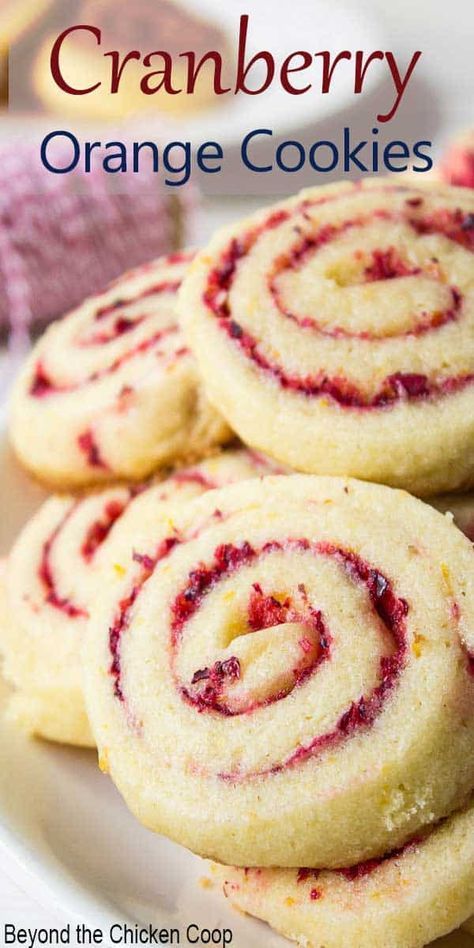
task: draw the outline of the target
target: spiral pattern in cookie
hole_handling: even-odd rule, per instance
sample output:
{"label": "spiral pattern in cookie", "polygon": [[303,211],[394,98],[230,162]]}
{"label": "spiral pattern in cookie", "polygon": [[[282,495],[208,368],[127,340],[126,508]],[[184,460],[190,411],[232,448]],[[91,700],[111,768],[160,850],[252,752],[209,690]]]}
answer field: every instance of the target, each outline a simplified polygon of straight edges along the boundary
{"label": "spiral pattern in cookie", "polygon": [[421,494],[453,489],[474,481],[474,350],[472,345],[474,316],[474,196],[467,191],[431,184],[420,188],[386,179],[368,180],[354,184],[341,183],[311,190],[222,231],[194,261],[180,293],[183,322],[199,361],[209,394],[239,435],[248,443],[301,470],[317,473],[351,475],[404,487]]}
{"label": "spiral pattern in cookie", "polygon": [[214,867],[215,877],[223,883],[224,894],[241,911],[264,920],[281,933],[299,944],[323,945],[327,948],[387,948],[419,948],[459,926],[474,909],[474,808],[473,804],[444,821],[427,834],[411,840],[403,847],[380,858],[332,871],[304,869],[239,869],[221,866]]}
{"label": "spiral pattern in cookie", "polygon": [[11,438],[21,461],[41,478],[59,486],[72,486],[120,478],[141,479],[158,466],[187,457],[198,457],[228,437],[228,429],[203,395],[193,358],[183,338],[176,317],[176,294],[192,255],[181,253],[162,258],[124,276],[98,297],[91,298],[70,315],[52,326],[36,345],[16,385],[12,401]]}
{"label": "spiral pattern in cookie", "polygon": [[335,866],[367,858],[403,843],[414,833],[463,802],[474,783],[474,681],[473,668],[474,554],[470,543],[442,515],[409,496],[376,485],[296,475],[243,482],[194,500],[158,528],[144,506],[129,528],[134,538],[134,555],[114,547],[113,558],[122,578],[102,577],[105,594],[91,621],[86,652],[88,709],[102,760],[132,810],[145,824],[204,855],[238,865]]}

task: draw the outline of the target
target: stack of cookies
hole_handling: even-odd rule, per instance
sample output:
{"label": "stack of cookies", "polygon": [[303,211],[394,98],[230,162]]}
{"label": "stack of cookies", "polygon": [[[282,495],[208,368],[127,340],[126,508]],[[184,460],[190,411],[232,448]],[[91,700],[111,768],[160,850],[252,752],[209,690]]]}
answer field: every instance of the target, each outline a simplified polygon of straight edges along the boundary
{"label": "stack of cookies", "polygon": [[57,490],[20,535],[6,563],[2,583],[0,636],[6,675],[15,688],[9,711],[29,732],[61,742],[98,747],[99,760],[140,822],[215,862],[213,871],[231,902],[299,944],[319,948],[418,948],[464,924],[474,913],[474,550],[474,505],[468,493],[474,484],[474,191],[379,178],[312,189],[218,233],[198,254],[175,254],[134,271],[49,329],[36,346],[17,381],[11,405],[11,438],[19,458],[33,474]]}

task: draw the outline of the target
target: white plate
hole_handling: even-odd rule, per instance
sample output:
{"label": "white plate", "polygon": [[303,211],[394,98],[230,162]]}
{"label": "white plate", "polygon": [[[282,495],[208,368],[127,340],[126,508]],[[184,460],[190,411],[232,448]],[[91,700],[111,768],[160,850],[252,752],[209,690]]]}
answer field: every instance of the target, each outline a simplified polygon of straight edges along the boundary
{"label": "white plate", "polygon": [[[40,880],[46,904],[56,902],[67,912],[89,925],[107,929],[112,923],[124,921],[178,928],[182,931],[182,944],[186,946],[185,928],[193,922],[203,928],[230,928],[233,932],[232,948],[284,948],[288,943],[263,924],[235,913],[218,891],[201,888],[198,880],[209,873],[206,864],[180,847],[142,828],[129,813],[110,780],[98,771],[94,752],[72,750],[37,741],[30,741],[5,722],[0,714],[0,843],[14,859]],[[21,525],[44,496],[44,492],[20,471],[7,448],[4,423],[0,431],[0,552],[5,553]],[[467,935],[455,934],[437,943],[440,948],[473,948],[474,940]],[[0,704],[5,701],[6,689],[0,682]]]}

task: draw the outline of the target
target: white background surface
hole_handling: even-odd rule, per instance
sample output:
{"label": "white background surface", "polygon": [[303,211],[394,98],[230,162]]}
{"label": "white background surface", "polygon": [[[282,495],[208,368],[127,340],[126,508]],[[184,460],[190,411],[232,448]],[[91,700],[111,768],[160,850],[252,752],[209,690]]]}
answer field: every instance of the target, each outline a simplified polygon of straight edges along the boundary
{"label": "white background surface", "polygon": [[[422,60],[417,68],[418,87],[400,115],[401,129],[414,118],[419,127],[420,137],[428,137],[432,130],[434,140],[439,147],[457,130],[474,122],[473,90],[474,86],[474,64],[473,41],[474,14],[471,0],[391,0],[367,0],[358,4],[360,9],[374,11],[386,25],[389,48],[409,58],[415,49],[423,50]],[[65,925],[69,918],[47,890],[23,868],[14,863],[8,853],[0,852],[0,924],[9,921],[29,927]],[[240,215],[258,204],[258,198],[240,198],[230,199],[207,198],[200,234],[203,241],[216,225]],[[298,17],[298,1],[257,0],[268,3],[273,15]],[[251,13],[252,2],[242,3],[242,9]],[[328,9],[337,4],[337,0],[328,1]]]}

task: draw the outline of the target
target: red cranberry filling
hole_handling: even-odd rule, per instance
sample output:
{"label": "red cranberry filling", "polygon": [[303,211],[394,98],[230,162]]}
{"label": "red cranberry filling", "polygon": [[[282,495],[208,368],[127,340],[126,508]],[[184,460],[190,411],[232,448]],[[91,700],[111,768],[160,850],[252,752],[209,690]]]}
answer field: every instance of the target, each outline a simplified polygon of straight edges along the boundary
{"label": "red cranberry filling", "polygon": [[[247,619],[249,630],[255,632],[282,624],[296,622],[304,624],[314,635],[319,644],[313,659],[309,664],[305,656],[314,651],[314,642],[307,636],[303,636],[300,643],[302,661],[292,670],[292,684],[272,696],[259,701],[250,698],[246,704],[239,706],[238,710],[232,709],[225,699],[223,692],[225,683],[241,678],[241,668],[239,660],[234,656],[224,662],[216,662],[214,667],[197,670],[190,683],[198,687],[193,690],[183,685],[180,689],[182,697],[200,712],[211,710],[227,716],[253,712],[259,707],[266,706],[287,696],[292,689],[302,684],[316,669],[318,665],[329,657],[330,637],[326,629],[321,612],[312,608],[306,598],[304,611],[297,609],[288,596],[281,603],[272,595],[266,595],[258,583],[254,583],[252,589],[249,602]],[[216,576],[216,580],[221,578],[221,574]]]}
{"label": "red cranberry filling", "polygon": [[303,868],[299,868],[297,875],[297,883],[300,884],[306,882],[309,878],[317,880],[320,875],[320,869]]}
{"label": "red cranberry filling", "polygon": [[[342,877],[348,882],[355,882],[371,875],[384,865],[401,857],[409,851],[414,850],[422,843],[426,837],[416,836],[411,839],[401,847],[391,851],[382,857],[369,859],[353,866],[329,870],[331,874],[336,874]],[[310,880],[317,881],[324,870],[302,868],[297,871],[297,884],[303,884]],[[310,899],[321,898],[324,896],[324,889],[316,889],[312,888],[310,891]],[[317,892],[317,896],[313,896],[313,892]]]}
{"label": "red cranberry filling", "polygon": [[134,561],[142,565],[142,571],[130,593],[119,602],[117,614],[112,624],[109,628],[109,649],[112,659],[109,671],[114,681],[114,694],[121,702],[125,701],[121,678],[121,639],[129,626],[132,608],[144,584],[153,571],[157,563],[168,556],[176,544],[180,542],[178,537],[167,537],[159,546],[153,557],[135,552],[133,556]]}
{"label": "red cranberry filling", "polygon": [[54,390],[54,386],[50,378],[44,368],[43,364],[40,360],[36,366],[35,373],[30,388],[30,396],[40,398]]}
{"label": "red cranberry filling", "polygon": [[77,442],[80,450],[85,457],[88,466],[108,470],[109,466],[103,458],[94,436],[89,429],[78,436]]}
{"label": "red cranberry filling", "polygon": [[424,839],[420,835],[412,838],[402,846],[381,857],[366,860],[356,865],[335,870],[339,874],[344,877],[347,881],[356,881],[371,874],[389,861],[398,859],[408,851],[417,848]]}
{"label": "red cranberry filling", "polygon": [[203,472],[195,469],[188,468],[175,472],[172,476],[173,481],[178,484],[184,484],[186,483],[195,484],[201,487],[205,490],[210,490],[219,486],[219,484]]}
{"label": "red cranberry filling", "polygon": [[145,315],[130,317],[124,314],[120,314],[120,310],[125,309],[151,297],[166,293],[176,294],[180,286],[180,281],[162,281],[129,298],[118,298],[111,303],[98,308],[93,318],[100,323],[113,317],[109,327],[92,333],[79,338],[78,345],[85,347],[96,345],[103,345],[113,341],[135,329],[151,317]]}
{"label": "red cranberry filling", "polygon": [[122,336],[130,332],[143,323],[145,317],[129,318],[123,316],[115,319],[109,329],[104,331],[95,333],[80,341],[79,345],[85,347],[93,345],[103,345],[113,341]]}
{"label": "red cranberry filling", "polygon": [[95,555],[98,549],[104,542],[107,538],[114,524],[122,515],[127,505],[127,501],[111,500],[106,505],[102,518],[92,523],[87,532],[81,547],[81,554],[86,562],[90,562]]}
{"label": "red cranberry filling", "polygon": [[470,675],[474,677],[474,652],[469,649],[463,640],[461,643],[466,658],[467,664],[467,668]]}
{"label": "red cranberry filling", "polygon": [[[63,612],[70,618],[87,617],[88,613],[85,608],[77,606],[67,597],[61,596],[58,589],[51,560],[54,548],[64,528],[80,505],[80,501],[76,501],[70,508],[50,536],[43,545],[41,558],[38,570],[38,577],[45,591],[45,601],[50,605]],[[130,491],[128,500],[124,501],[112,500],[105,505],[103,516],[92,524],[87,531],[80,548],[80,553],[87,564],[91,562],[100,546],[105,542],[114,524],[122,515],[127,506],[130,499],[138,492],[139,487]]]}
{"label": "red cranberry filling", "polygon": [[264,629],[284,623],[292,621],[291,617],[292,608],[289,596],[283,602],[279,602],[273,595],[265,595],[260,584],[254,583],[250,599],[248,613],[248,620],[250,628],[255,631],[260,629]]}
{"label": "red cranberry filling", "polygon": [[217,660],[211,668],[206,667],[195,672],[190,684],[198,687],[191,697],[190,691],[182,690],[186,699],[200,711],[211,709],[219,710],[223,713],[230,713],[222,702],[221,698],[224,686],[227,681],[234,681],[239,679],[241,675],[241,666],[238,657],[233,656],[222,662]]}
{"label": "red cranberry filling", "polygon": [[235,680],[240,678],[241,668],[238,658],[233,656],[222,662],[218,661],[210,668],[206,668],[199,670],[192,676],[192,685],[204,680],[220,682],[225,679]]}
{"label": "red cranberry filling", "polygon": [[116,298],[113,302],[98,308],[95,314],[94,318],[99,321],[111,315],[113,315],[120,309],[126,308],[152,296],[167,292],[173,293],[177,292],[180,286],[180,281],[169,281],[162,281],[149,287],[129,298]]}
{"label": "red cranberry filling", "polygon": [[87,617],[87,610],[74,604],[68,597],[61,596],[56,585],[51,559],[54,547],[64,528],[77,508],[79,502],[75,502],[70,508],[47,540],[43,544],[40,562],[38,569],[38,578],[43,587],[45,602],[54,608],[63,613],[69,618]]}
{"label": "red cranberry filling", "polygon": [[372,251],[372,262],[365,267],[364,274],[367,282],[373,282],[394,279],[400,277],[418,275],[421,271],[421,267],[410,267],[400,256],[396,248],[392,246],[385,250],[376,250]]}
{"label": "red cranberry filling", "polygon": [[257,366],[278,382],[282,388],[310,397],[329,397],[343,408],[360,409],[377,409],[389,407],[398,402],[422,400],[459,391],[474,381],[474,373],[440,380],[431,380],[425,375],[399,372],[387,377],[379,390],[372,397],[364,394],[356,385],[341,377],[328,377],[322,373],[318,376],[304,376],[290,375],[279,365],[270,361],[259,349],[256,339],[233,320],[223,319],[218,323]]}
{"label": "red cranberry filling", "polygon": [[428,234],[439,234],[460,245],[470,251],[474,252],[474,213],[466,213],[460,209],[452,210],[442,209],[431,214],[410,219],[410,223],[416,232],[423,235]]}

